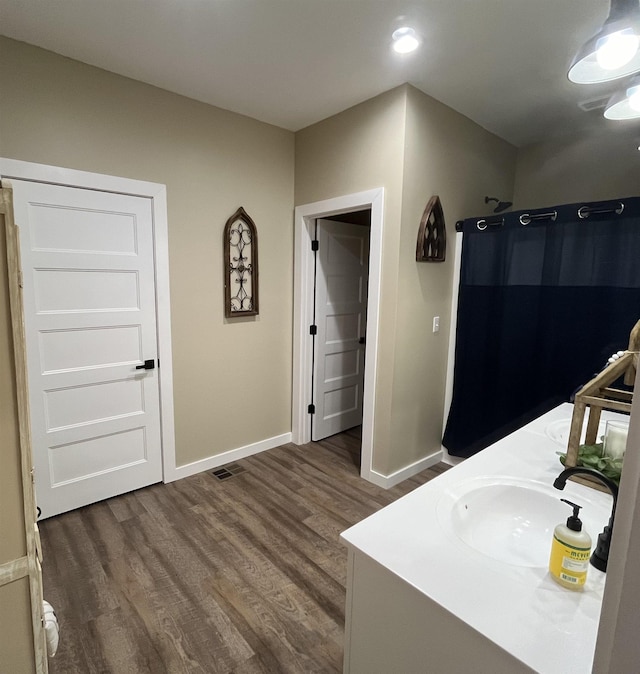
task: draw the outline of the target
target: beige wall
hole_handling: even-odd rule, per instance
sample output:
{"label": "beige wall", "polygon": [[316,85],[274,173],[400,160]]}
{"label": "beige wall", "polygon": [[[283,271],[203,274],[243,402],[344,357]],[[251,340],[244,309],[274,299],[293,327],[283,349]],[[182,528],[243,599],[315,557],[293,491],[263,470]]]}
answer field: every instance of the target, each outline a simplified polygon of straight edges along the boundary
{"label": "beige wall", "polygon": [[0,671],[12,674],[34,674],[36,671],[31,613],[29,579],[24,577],[0,587]]}
{"label": "beige wall", "polygon": [[[392,433],[396,443],[387,470],[396,470],[440,449],[441,444],[452,291],[456,220],[485,211],[484,195],[498,195],[503,199],[511,199],[517,149],[441,103],[412,87],[408,87],[400,250],[398,276],[397,314],[392,414]],[[418,226],[427,202],[432,195],[440,196],[447,229],[447,257],[444,263],[416,263],[415,251]],[[433,316],[440,316],[440,333],[432,334]]]}
{"label": "beige wall", "polygon": [[[231,113],[23,44],[0,37],[0,156],[161,183],[167,185],[177,464],[181,465],[290,431],[292,300],[292,235],[294,135],[290,132]],[[260,316],[228,322],[224,320],[222,278],[222,232],[226,221],[241,204],[257,223],[260,248]]]}
{"label": "beige wall", "polygon": [[[456,219],[484,209],[483,196],[488,193],[497,193],[503,198],[511,198],[517,150],[460,115],[407,84],[296,133],[296,205],[378,187],[385,187],[380,346],[376,400],[373,469],[387,476],[440,449],[452,283],[452,269]],[[439,194],[443,203],[450,245],[447,263],[415,263],[415,250],[418,225],[427,201],[432,194]],[[432,316],[441,316],[441,333],[431,334]]]}
{"label": "beige wall", "polygon": [[546,207],[556,204],[603,200],[640,195],[640,152],[636,149],[640,143],[640,133],[632,126],[609,123],[604,132],[551,140],[519,149],[514,196],[514,209]]}
{"label": "beige wall", "polygon": [[[594,674],[637,672],[640,660],[640,641],[638,637],[638,604],[640,600],[640,578],[637,573],[640,563],[640,399],[636,395],[632,407],[627,446],[617,508],[607,571],[607,582],[605,588],[593,669]],[[640,369],[636,374],[635,391],[640,389]]]}

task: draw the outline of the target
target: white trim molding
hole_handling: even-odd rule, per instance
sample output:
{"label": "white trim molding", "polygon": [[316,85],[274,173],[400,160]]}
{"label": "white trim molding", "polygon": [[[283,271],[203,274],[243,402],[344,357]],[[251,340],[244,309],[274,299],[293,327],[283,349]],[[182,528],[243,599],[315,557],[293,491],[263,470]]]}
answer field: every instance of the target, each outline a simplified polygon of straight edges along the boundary
{"label": "white trim molding", "polygon": [[173,479],[176,480],[219,467],[267,450],[272,449],[291,442],[291,433],[286,433],[281,435],[272,437],[252,444],[226,451],[210,457],[177,467],[175,470]]}
{"label": "white trim molding", "polygon": [[382,488],[389,489],[409,478],[429,468],[443,460],[444,451],[438,450],[433,454],[419,460],[394,472],[389,475],[384,475],[372,470],[369,479],[369,481]]}
{"label": "white trim molding", "polygon": [[160,390],[160,408],[162,440],[163,482],[169,482],[176,478],[175,437],[170,316],[168,233],[166,186],[162,184],[136,180],[10,159],[0,157],[0,178],[22,180],[118,193],[147,198],[151,200],[154,229],[154,241],[158,353],[160,364],[158,371]]}
{"label": "white trim molding", "polygon": [[373,438],[379,323],[379,310],[381,286],[384,187],[374,189],[299,206],[295,208],[294,290],[293,388],[292,403],[292,441],[299,445],[311,442],[311,420],[307,410],[312,390],[312,341],[309,334],[309,327],[313,321],[314,258],[311,248],[311,227],[317,219],[360,210],[371,209],[369,277],[363,407],[361,466],[361,476],[374,483],[376,475],[373,470]]}

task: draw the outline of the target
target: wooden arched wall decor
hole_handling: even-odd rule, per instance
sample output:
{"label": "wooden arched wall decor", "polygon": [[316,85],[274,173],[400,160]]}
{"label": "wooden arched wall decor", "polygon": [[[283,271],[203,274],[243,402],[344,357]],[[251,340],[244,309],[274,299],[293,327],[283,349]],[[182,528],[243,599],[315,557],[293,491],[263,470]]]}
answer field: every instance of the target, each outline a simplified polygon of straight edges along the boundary
{"label": "wooden arched wall decor", "polygon": [[418,233],[416,255],[416,260],[420,262],[423,261],[440,262],[445,261],[446,253],[446,232],[444,216],[440,200],[438,196],[434,195],[429,200],[423,214],[420,224]]}
{"label": "wooden arched wall decor", "polygon": [[226,222],[223,236],[224,264],[225,314],[227,318],[258,315],[259,311],[258,292],[258,243],[256,224],[241,206]]}

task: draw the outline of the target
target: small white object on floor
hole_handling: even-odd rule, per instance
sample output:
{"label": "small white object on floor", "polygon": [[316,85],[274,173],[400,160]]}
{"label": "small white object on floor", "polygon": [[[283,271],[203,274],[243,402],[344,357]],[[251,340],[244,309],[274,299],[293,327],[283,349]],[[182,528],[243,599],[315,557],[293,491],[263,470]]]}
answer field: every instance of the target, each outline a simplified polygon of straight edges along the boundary
{"label": "small white object on floor", "polygon": [[44,625],[47,645],[47,649],[49,657],[53,657],[57,650],[59,642],[59,625],[53,608],[47,601],[43,600]]}

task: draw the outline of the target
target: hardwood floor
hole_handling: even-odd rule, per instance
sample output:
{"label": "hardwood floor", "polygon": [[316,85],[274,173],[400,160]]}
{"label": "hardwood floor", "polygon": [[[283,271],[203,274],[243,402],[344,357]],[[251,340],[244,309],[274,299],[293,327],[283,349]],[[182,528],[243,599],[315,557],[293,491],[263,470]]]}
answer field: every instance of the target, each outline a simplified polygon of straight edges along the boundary
{"label": "hardwood floor", "polygon": [[200,672],[271,673],[340,672],[342,668],[346,566],[346,548],[339,542],[338,533],[447,469],[442,463],[387,491],[362,480],[358,475],[359,435],[351,431],[301,447],[286,445],[237,462],[234,476],[220,481],[209,471],[166,485],[156,485],[46,520],[40,524],[43,544],[45,598],[54,606],[61,626],[60,648],[50,664],[51,674]]}

